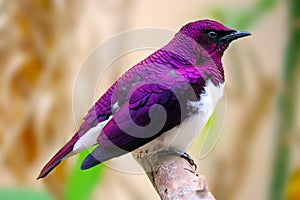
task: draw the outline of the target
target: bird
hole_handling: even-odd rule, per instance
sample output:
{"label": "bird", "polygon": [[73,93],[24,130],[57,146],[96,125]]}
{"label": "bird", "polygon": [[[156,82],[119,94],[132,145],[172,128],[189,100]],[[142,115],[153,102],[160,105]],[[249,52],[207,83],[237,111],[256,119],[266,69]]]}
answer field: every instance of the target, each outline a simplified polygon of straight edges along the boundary
{"label": "bird", "polygon": [[[181,28],[168,43],[132,67],[113,83],[88,111],[83,120],[82,124],[73,136],[50,160],[42,169],[37,179],[44,178],[63,160],[93,146],[94,150],[88,154],[82,162],[81,169],[85,170],[106,161],[144,147],[154,151],[161,148],[167,152],[173,152],[191,161],[190,157],[184,152],[186,147],[195,137],[187,132],[196,127],[203,128],[213,112],[218,101],[222,98],[225,81],[224,70],[221,58],[231,42],[239,38],[252,35],[248,32],[235,30],[227,27],[219,22],[209,19],[203,19],[187,23]],[[179,139],[172,143],[175,134]]]}

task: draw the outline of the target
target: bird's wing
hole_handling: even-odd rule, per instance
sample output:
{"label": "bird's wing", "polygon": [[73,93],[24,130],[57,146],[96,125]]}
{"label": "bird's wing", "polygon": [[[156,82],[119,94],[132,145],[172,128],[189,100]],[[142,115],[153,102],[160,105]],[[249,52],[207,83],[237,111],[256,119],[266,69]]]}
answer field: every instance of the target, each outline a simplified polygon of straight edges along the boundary
{"label": "bird's wing", "polygon": [[137,86],[132,91],[134,92],[128,94],[126,102],[122,105],[118,111],[113,114],[113,118],[106,124],[98,138],[98,145],[94,151],[86,157],[82,164],[82,169],[86,169],[98,164],[111,158],[119,156],[131,151],[143,145],[179,124],[185,119],[188,114],[187,101],[197,100],[199,94],[205,83],[201,76],[201,74],[195,67],[191,66],[184,69],[173,70],[173,72],[161,73],[160,81],[153,83],[143,83]]}
{"label": "bird's wing", "polygon": [[[130,108],[131,116],[137,120],[137,124],[143,125],[149,123],[148,113],[151,106],[156,104],[168,105],[165,110],[170,113],[175,113],[171,105],[177,103],[170,97],[175,94],[178,95],[185,93],[191,84],[196,93],[199,94],[204,85],[204,81],[197,67],[192,66],[174,70],[168,68],[146,69],[152,65],[140,66],[132,68],[119,79],[95,104],[88,112],[84,119],[84,121],[77,132],[48,162],[41,171],[38,178],[43,178],[50,172],[65,158],[71,155],[78,153],[78,151],[74,152],[75,145],[78,144],[81,138],[92,132],[90,130],[99,125],[106,125],[104,133],[113,141],[120,141],[115,143],[125,148],[128,147],[138,147],[162,133],[163,130],[151,138],[136,139],[132,137],[128,137],[117,125],[114,119],[110,119],[113,110],[112,105],[116,102],[119,104],[120,108],[114,115],[120,116],[124,115],[125,107]],[[104,145],[104,147],[98,146],[94,152],[101,151],[96,154],[104,156],[99,160],[103,161],[126,153],[127,152],[120,152],[120,148],[117,150],[112,149],[115,145]],[[159,79],[159,84],[153,84],[146,87],[141,87],[140,92],[134,95],[136,99],[128,100],[124,94],[128,93],[136,83],[142,82],[145,78],[149,82]],[[164,130],[169,129],[179,123],[177,115],[170,115],[174,117],[164,128]],[[101,132],[96,130],[92,137],[88,136],[86,138],[91,140],[96,144],[96,138],[93,136]],[[93,156],[89,155],[84,163],[89,163],[93,161]],[[83,168],[87,166],[91,166],[93,164],[83,164]],[[168,95],[170,89],[174,94]],[[160,85],[168,87],[164,90]],[[127,123],[128,128],[131,128],[130,123]],[[146,103],[150,106],[142,107]],[[169,95],[169,99],[164,96]],[[103,143],[100,139],[99,144]],[[121,89],[126,87],[126,90]],[[150,96],[153,98],[146,98]],[[141,105],[136,107],[134,105]]]}

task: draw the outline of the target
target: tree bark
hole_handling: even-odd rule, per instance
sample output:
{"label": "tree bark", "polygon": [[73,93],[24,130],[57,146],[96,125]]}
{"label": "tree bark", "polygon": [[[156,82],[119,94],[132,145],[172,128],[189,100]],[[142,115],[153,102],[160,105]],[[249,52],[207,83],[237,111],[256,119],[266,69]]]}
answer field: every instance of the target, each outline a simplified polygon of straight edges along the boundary
{"label": "tree bark", "polygon": [[163,155],[159,153],[149,153],[141,148],[138,149],[131,153],[135,159],[143,168],[147,174],[155,189],[159,195],[162,200],[173,200],[177,199],[184,200],[215,200],[215,199],[209,190],[206,182],[205,177],[198,175],[195,171],[194,167],[187,162],[187,160],[178,156],[172,155]]}

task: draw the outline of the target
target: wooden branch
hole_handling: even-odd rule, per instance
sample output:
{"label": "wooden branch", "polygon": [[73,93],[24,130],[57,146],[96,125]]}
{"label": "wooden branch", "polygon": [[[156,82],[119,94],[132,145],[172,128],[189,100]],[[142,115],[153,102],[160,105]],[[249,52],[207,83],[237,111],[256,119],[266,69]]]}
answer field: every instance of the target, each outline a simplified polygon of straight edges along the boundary
{"label": "wooden branch", "polygon": [[135,159],[143,168],[147,174],[154,187],[158,193],[162,200],[172,200],[177,199],[186,200],[215,200],[215,199],[208,189],[205,178],[198,175],[190,164],[183,158],[177,156],[171,155],[161,155],[157,153],[153,155],[144,150],[140,148],[132,152],[132,154]]}

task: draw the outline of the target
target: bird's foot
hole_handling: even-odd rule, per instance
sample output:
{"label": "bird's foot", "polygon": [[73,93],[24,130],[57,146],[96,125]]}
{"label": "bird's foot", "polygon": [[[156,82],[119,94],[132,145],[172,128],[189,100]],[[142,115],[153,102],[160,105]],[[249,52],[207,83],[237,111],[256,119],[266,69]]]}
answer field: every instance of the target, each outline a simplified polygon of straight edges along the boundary
{"label": "bird's foot", "polygon": [[158,154],[163,156],[170,155],[178,156],[185,159],[187,161],[188,161],[189,164],[194,167],[194,171],[198,170],[197,169],[197,166],[195,162],[190,155],[187,154],[187,153],[176,150],[175,151],[173,150],[164,150],[166,151],[162,151],[158,152]]}
{"label": "bird's foot", "polygon": [[197,166],[195,162],[192,158],[191,156],[186,153],[182,153],[180,157],[181,157],[188,161],[190,165],[194,167],[194,171],[198,170],[197,169]]}

